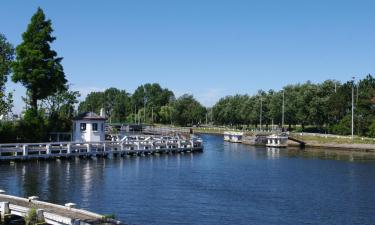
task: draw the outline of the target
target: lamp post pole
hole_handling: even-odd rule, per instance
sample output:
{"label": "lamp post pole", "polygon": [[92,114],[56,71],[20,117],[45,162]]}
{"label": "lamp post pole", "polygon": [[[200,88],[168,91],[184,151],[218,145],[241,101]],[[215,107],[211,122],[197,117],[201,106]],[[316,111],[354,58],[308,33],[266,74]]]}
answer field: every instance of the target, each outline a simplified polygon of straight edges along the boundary
{"label": "lamp post pole", "polygon": [[260,98],[260,130],[262,130],[262,95]]}
{"label": "lamp post pole", "polygon": [[352,119],[351,123],[352,121],[351,128],[351,132],[352,140],[354,140],[354,89],[355,81],[355,77],[352,77],[352,118],[350,119]]}
{"label": "lamp post pole", "polygon": [[282,107],[282,129],[283,131],[284,124],[284,120],[285,106],[285,92],[283,89]]}

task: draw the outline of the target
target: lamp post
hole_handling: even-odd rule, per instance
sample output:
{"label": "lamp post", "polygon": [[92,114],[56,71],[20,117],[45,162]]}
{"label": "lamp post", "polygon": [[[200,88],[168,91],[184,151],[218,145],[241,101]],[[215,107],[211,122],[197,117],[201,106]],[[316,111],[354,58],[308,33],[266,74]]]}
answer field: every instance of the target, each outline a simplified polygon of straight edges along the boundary
{"label": "lamp post", "polygon": [[146,123],[146,91],[145,87],[143,87],[144,93],[144,100],[143,98],[144,102],[143,101],[144,104],[144,123]]}
{"label": "lamp post", "polygon": [[262,130],[262,96],[260,96],[260,130]]}
{"label": "lamp post", "polygon": [[351,123],[352,121],[351,128],[351,132],[352,140],[354,140],[354,89],[355,81],[355,77],[352,77],[352,118],[350,119],[352,119]]}
{"label": "lamp post", "polygon": [[283,130],[284,124],[284,120],[285,106],[285,92],[283,89],[282,107],[282,132]]}

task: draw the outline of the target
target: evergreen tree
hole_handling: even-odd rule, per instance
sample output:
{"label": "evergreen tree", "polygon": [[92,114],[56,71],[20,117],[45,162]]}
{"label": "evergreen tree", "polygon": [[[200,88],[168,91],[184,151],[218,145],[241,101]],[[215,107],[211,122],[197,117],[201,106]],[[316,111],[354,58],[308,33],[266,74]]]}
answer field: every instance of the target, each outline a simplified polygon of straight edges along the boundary
{"label": "evergreen tree", "polygon": [[16,49],[16,60],[13,64],[13,68],[14,72],[12,78],[13,82],[19,82],[26,87],[28,95],[30,99],[30,105],[32,109],[36,111],[37,109],[38,100],[42,100],[55,93],[66,88],[65,84],[67,83],[61,62],[62,58],[57,56],[56,52],[52,50],[50,45],[56,38],[52,36],[52,32],[53,32],[51,20],[46,20],[45,15],[42,9],[38,8],[36,13],[32,16],[31,21],[26,30],[22,35],[23,41]]}

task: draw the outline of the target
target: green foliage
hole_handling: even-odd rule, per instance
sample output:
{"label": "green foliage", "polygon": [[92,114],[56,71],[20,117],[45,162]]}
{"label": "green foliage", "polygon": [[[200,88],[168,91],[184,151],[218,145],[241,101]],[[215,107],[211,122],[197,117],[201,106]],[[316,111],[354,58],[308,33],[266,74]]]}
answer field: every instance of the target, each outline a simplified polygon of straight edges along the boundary
{"label": "green foliage", "polygon": [[159,115],[159,122],[165,124],[171,124],[172,122],[173,107],[169,105],[165,105],[160,108]]}
{"label": "green foliage", "polygon": [[370,137],[375,138],[375,119],[370,125],[368,129],[367,136]]}
{"label": "green foliage", "polygon": [[138,110],[146,107],[146,122],[151,122],[153,116],[153,122],[161,122],[162,119],[160,114],[161,112],[161,107],[165,106],[171,103],[176,99],[173,92],[167,89],[163,89],[159,84],[155,83],[152,84],[148,83],[143,85],[142,85],[137,88],[132,96],[132,106]]}
{"label": "green foliage", "polygon": [[72,121],[73,116],[74,117],[75,110],[75,106],[78,102],[78,99],[80,95],[78,91],[73,91],[69,90],[69,86],[66,86],[66,88],[57,92],[43,100],[41,105],[41,109],[45,111],[47,115],[48,132],[54,131],[55,132],[59,131],[62,132],[66,132],[71,131]]}
{"label": "green foliage", "polygon": [[1,122],[0,123],[0,143],[14,143],[18,141],[17,136],[18,128],[16,123],[12,122],[3,121]]}
{"label": "green foliage", "polygon": [[102,92],[93,92],[86,96],[85,100],[79,104],[78,110],[80,113],[85,112],[91,111],[99,114],[101,107],[105,109],[106,116],[108,117],[111,122],[123,122],[127,121],[132,112],[131,101],[130,95],[124,90],[120,90],[115,88],[110,88]]}
{"label": "green foliage", "polygon": [[201,123],[205,118],[206,109],[196,100],[195,100],[193,96],[185,94],[180,97],[174,102],[173,107],[173,111],[172,115],[173,121],[177,124],[182,126],[193,125],[197,125]]}
{"label": "green foliage", "polygon": [[[164,119],[160,113],[165,113],[165,110],[161,111],[162,107],[171,103],[174,99],[174,93],[166,89],[161,88],[159,84],[144,84],[146,85],[139,86],[132,95],[131,95],[124,90],[120,90],[115,88],[111,88],[107,89],[103,92],[93,92],[88,95],[83,102],[80,103],[78,110],[80,112],[92,111],[98,113],[99,113],[101,108],[104,108],[107,116],[111,122],[132,122],[136,120],[136,118],[142,122],[160,122]],[[146,113],[146,121],[144,121],[145,116],[144,113]]]}
{"label": "green foliage", "polygon": [[114,214],[105,214],[104,216],[103,214],[103,219],[116,219],[116,215]]}
{"label": "green foliage", "polygon": [[25,224],[28,225],[33,225],[42,224],[45,222],[43,221],[38,220],[37,211],[38,210],[34,207],[31,207],[24,219],[25,220]]}
{"label": "green foliage", "polygon": [[285,98],[285,123],[291,129],[297,125],[301,126],[297,130],[309,132],[330,132],[338,134],[351,134],[351,111],[352,89],[354,86],[355,104],[355,115],[354,122],[355,134],[362,135],[366,135],[370,129],[370,125],[375,118],[375,80],[370,74],[353,86],[353,82],[349,81],[343,84],[332,80],[327,80],[318,84],[314,84],[308,81],[302,84],[288,85],[278,92],[271,90],[267,92],[260,91],[254,96],[242,95],[228,96],[221,99],[213,106],[213,115],[214,123],[220,125],[231,125],[236,126],[245,124],[255,126],[260,123],[260,99],[262,99],[262,124],[266,125],[274,124],[281,125],[283,91]]}
{"label": "green foliage", "polygon": [[12,45],[8,42],[4,35],[0,33],[0,114],[4,114],[9,113],[12,107],[12,93],[6,94],[5,91],[5,83],[7,82],[7,78],[11,71],[11,64],[13,60],[14,56],[14,49]]}
{"label": "green foliage", "polygon": [[23,42],[16,47],[16,59],[13,65],[13,73],[12,80],[15,82],[19,82],[26,87],[30,100],[30,106],[35,110],[37,110],[37,101],[45,98],[57,92],[66,88],[65,84],[67,81],[61,64],[62,58],[57,56],[57,53],[51,49],[50,45],[56,38],[51,35],[53,31],[52,27],[51,20],[46,20],[43,10],[39,7],[36,13],[32,16],[31,21],[23,35],[22,34]]}
{"label": "green foliage", "polygon": [[19,135],[22,142],[36,142],[47,141],[48,139],[48,122],[45,118],[45,113],[42,111],[37,111],[33,109],[28,109],[25,113],[23,118],[19,123],[18,135]]}

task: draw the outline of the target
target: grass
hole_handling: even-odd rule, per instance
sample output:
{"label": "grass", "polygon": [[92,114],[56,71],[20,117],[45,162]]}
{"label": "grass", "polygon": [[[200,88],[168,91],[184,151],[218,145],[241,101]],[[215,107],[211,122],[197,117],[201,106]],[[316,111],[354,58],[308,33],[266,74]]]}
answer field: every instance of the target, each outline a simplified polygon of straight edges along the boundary
{"label": "grass", "polygon": [[331,144],[375,144],[375,139],[371,138],[354,136],[354,140],[350,138],[352,137],[350,136],[340,136],[326,135],[320,134],[322,135],[316,135],[306,134],[300,135],[297,133],[292,133],[291,136],[297,139],[304,141],[308,143],[312,143]]}

